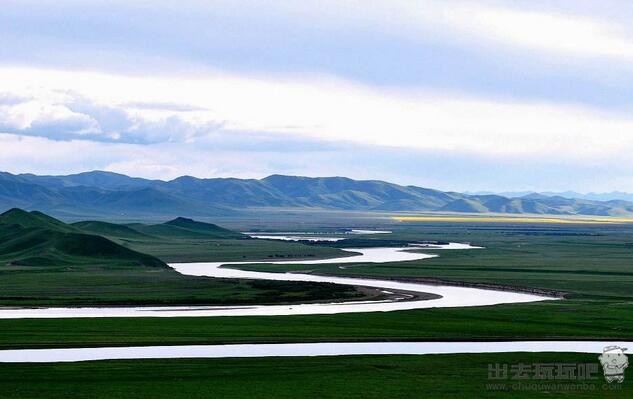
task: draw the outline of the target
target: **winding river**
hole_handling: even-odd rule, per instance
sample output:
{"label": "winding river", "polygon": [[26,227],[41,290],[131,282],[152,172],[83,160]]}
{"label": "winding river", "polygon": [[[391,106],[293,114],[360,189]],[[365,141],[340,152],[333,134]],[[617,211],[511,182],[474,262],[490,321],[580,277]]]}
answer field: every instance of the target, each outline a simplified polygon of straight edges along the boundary
{"label": "winding river", "polygon": [[[361,278],[354,278],[295,273],[279,273],[244,271],[229,267],[247,264],[260,263],[308,265],[313,264],[354,264],[362,267],[362,263],[381,263],[419,260],[438,256],[416,252],[411,252],[411,248],[396,248],[357,248],[345,250],[358,255],[328,259],[282,261],[270,262],[222,262],[178,263],[169,265],[179,272],[186,275],[225,278],[259,279],[285,281],[319,282],[378,288],[389,293],[393,291],[437,295],[437,299],[411,300],[412,294],[401,295],[389,300],[371,301],[359,301],[281,305],[224,306],[102,307],[10,308],[0,308],[0,318],[82,318],[105,317],[200,317],[223,316],[262,316],[328,314],[405,310],[444,307],[455,307],[478,306],[551,300],[555,298],[525,293],[488,289]],[[443,249],[467,249],[466,245],[446,244]],[[432,249],[442,249],[436,246]]]}

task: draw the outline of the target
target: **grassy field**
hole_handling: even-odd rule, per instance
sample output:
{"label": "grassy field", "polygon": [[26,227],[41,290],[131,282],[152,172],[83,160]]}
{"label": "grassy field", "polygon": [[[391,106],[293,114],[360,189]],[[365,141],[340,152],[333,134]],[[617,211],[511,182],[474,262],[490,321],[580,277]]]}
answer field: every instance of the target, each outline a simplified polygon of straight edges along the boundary
{"label": "grassy field", "polygon": [[343,298],[354,299],[366,298],[353,288],[331,284],[325,284],[259,281],[251,280],[217,279],[183,276],[169,270],[136,270],[116,265],[103,264],[86,266],[69,274],[67,268],[31,268],[19,270],[3,270],[0,274],[0,305],[9,306],[110,306],[133,305],[223,305],[270,304],[335,300]]}
{"label": "grassy field", "polygon": [[131,318],[57,319],[34,319],[0,320],[0,348],[29,348],[99,346],[246,343],[340,341],[492,340],[541,339],[578,339],[633,340],[633,309],[628,302],[600,302],[572,300],[561,302],[549,302],[469,308],[428,309],[407,311],[327,315],[235,317]]}
{"label": "grassy field", "polygon": [[[626,224],[424,223],[408,222],[389,226],[395,233],[385,236],[365,237],[353,243],[372,246],[417,240],[472,242],[487,249],[462,251],[422,250],[439,254],[438,258],[387,264],[359,264],[343,269],[330,265],[311,265],[304,270],[326,274],[413,279],[432,279],[550,289],[567,293],[567,300],[470,308],[431,309],[381,313],[266,317],[36,319],[0,320],[0,348],[45,348],[49,347],[341,341],[576,339],[633,340],[633,227]],[[0,364],[0,390],[3,398],[76,397],[80,398],[279,397],[351,398],[468,397],[541,397],[546,394],[564,397],[631,397],[632,384],[627,379],[618,391],[602,391],[603,379],[596,382],[596,391],[499,391],[486,389],[488,363],[596,362],[596,355],[519,353],[480,355],[373,356],[303,358],[106,361],[65,364]],[[41,286],[42,293],[58,286],[60,298],[72,294],[75,301],[90,298],[96,292],[108,299],[108,287],[118,287],[112,303],[125,303],[162,298],[168,303],[242,299],[243,303],[341,296],[341,291],[316,292],[313,285],[239,286],[245,282],[220,287],[223,281],[181,276],[173,284],[159,274],[149,286],[146,274],[137,278],[125,267],[120,275],[117,264],[83,266],[73,282],[64,271],[40,270],[33,266],[23,267],[25,280],[21,289],[18,273],[0,283],[0,292],[16,295]],[[226,240],[187,236],[157,238],[120,231],[113,241],[167,261],[285,259],[336,256],[341,250],[332,247],[234,238]],[[302,269],[297,265],[246,265],[239,268],[275,271]],[[75,288],[80,284],[86,285],[85,293]]]}
{"label": "grassy field", "polygon": [[423,222],[430,223],[445,222],[468,223],[515,223],[532,224],[536,223],[553,224],[612,224],[633,223],[633,218],[611,217],[568,216],[554,217],[532,216],[508,216],[496,215],[490,216],[436,215],[418,215],[416,216],[394,216],[392,219],[403,222]]}
{"label": "grassy field", "polygon": [[[433,355],[417,356],[359,356],[292,358],[212,359],[138,360],[43,364],[0,364],[0,390],[3,398],[105,398],[112,399],[135,398],[169,399],[188,398],[333,398],[391,399],[400,398],[537,398],[551,396],[569,398],[623,398],[633,396],[633,382],[627,379],[621,384],[606,384],[600,369],[596,378],[588,380],[512,380],[512,372],[508,376],[508,380],[488,380],[488,365],[497,363],[506,365],[545,363],[597,363],[597,356],[590,354],[556,353],[505,353],[497,354]],[[533,390],[522,390],[513,385],[519,383],[562,384],[558,387]],[[594,390],[584,391],[569,387],[585,383]],[[504,384],[508,390],[502,390],[498,384]]]}

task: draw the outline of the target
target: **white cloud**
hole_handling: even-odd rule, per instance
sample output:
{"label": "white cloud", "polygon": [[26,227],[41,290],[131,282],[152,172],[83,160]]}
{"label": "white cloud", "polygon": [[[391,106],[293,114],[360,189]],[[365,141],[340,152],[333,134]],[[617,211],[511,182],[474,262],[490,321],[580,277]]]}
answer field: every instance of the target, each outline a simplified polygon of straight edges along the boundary
{"label": "white cloud", "polygon": [[630,27],[625,25],[619,25],[615,22],[584,16],[558,13],[550,11],[538,11],[476,5],[472,2],[459,4],[455,4],[444,2],[444,8],[440,18],[454,30],[470,37],[474,36],[484,40],[489,40],[509,46],[547,52],[558,56],[605,57],[633,60],[633,44]]}
{"label": "white cloud", "polygon": [[[587,7],[585,2],[566,2],[557,7],[557,2],[535,1],[530,2],[482,0],[477,1],[413,0],[330,0],[308,1],[266,0],[218,0],[212,1],[186,0],[178,2],[155,0],[150,3],[125,1],[91,2],[68,0],[22,1],[3,4],[6,23],[0,26],[0,32],[7,37],[7,46],[16,46],[2,56],[10,60],[23,47],[27,49],[24,60],[77,65],[96,65],[90,62],[96,59],[112,68],[135,65],[142,61],[142,68],[152,68],[153,63],[163,70],[194,64],[189,72],[213,59],[214,54],[230,59],[242,50],[269,48],[274,54],[283,54],[284,47],[299,43],[305,45],[303,57],[310,58],[311,40],[317,38],[319,45],[336,48],[338,40],[358,39],[358,47],[370,46],[377,38],[423,44],[435,42],[445,45],[451,41],[466,44],[466,51],[486,49],[491,56],[500,50],[533,50],[538,55],[554,56],[566,61],[568,56],[633,60],[632,29],[629,22],[633,11],[628,1],[619,1]],[[259,61],[243,59],[245,66],[255,67]],[[90,35],[74,34],[93,27]],[[214,65],[221,65],[227,59],[217,59]],[[32,26],[26,32],[18,26]],[[370,63],[380,60],[364,59]]]}
{"label": "white cloud", "polygon": [[194,122],[186,121],[182,116],[193,110],[188,106],[179,107],[168,104],[140,103],[120,104],[101,102],[75,92],[67,90],[62,92],[57,86],[37,83],[37,92],[33,91],[28,81],[21,90],[17,87],[13,88],[20,93],[29,93],[29,97],[21,97],[17,94],[3,93],[8,100],[0,103],[0,131],[8,131],[33,136],[40,136],[65,140],[76,138],[85,138],[97,141],[104,141],[136,143],[169,142],[184,142],[193,140],[197,136],[208,134],[218,129],[219,125],[208,118]]}
{"label": "white cloud", "polygon": [[332,152],[327,153],[311,151],[288,153],[282,148],[265,151],[244,151],[220,148],[211,152],[206,147],[185,143],[162,143],[146,144],[112,143],[79,139],[60,141],[42,137],[22,136],[0,132],[0,171],[8,171],[12,173],[59,174],[74,173],[98,169],[147,178],[170,179],[185,175],[191,175],[201,177],[218,177],[257,178],[280,172],[308,175],[313,174],[336,174],[337,167],[331,159],[338,153]]}
{"label": "white cloud", "polygon": [[[243,131],[286,135],[308,139],[430,150],[445,150],[482,155],[542,157],[548,156],[569,159],[602,159],[633,150],[633,119],[630,115],[586,107],[538,102],[499,101],[421,91],[400,91],[374,88],[323,77],[301,80],[281,80],[259,79],[219,73],[200,79],[130,77],[90,72],[64,72],[51,70],[20,68],[0,68],[0,85],[8,92],[36,97],[25,104],[0,106],[0,125],[14,127],[14,133],[37,134],[55,138],[69,138],[67,134],[59,136],[55,133],[65,122],[78,137],[97,131],[109,141],[149,143],[172,142],[197,142],[208,136],[238,137]],[[138,102],[184,104],[193,111],[136,108],[125,105]],[[27,130],[34,125],[40,126],[34,133]],[[64,96],[54,96],[64,89]],[[98,136],[88,138],[105,140]]]}
{"label": "white cloud", "polygon": [[567,57],[588,57],[595,58],[604,57],[633,61],[633,49],[632,30],[626,19],[602,18],[592,15],[574,14],[573,8],[563,11],[544,8],[519,8],[516,2],[488,2],[427,0],[423,1],[389,1],[381,2],[382,15],[375,15],[374,18],[390,22],[389,28],[398,30],[406,35],[416,35],[423,38],[446,36],[479,47],[492,47],[501,45],[514,50],[530,50],[565,59]]}
{"label": "white cloud", "polygon": [[[633,60],[633,30],[630,26],[626,10],[630,10],[630,3],[621,2],[611,7],[622,10],[620,19],[613,13],[603,16],[590,14],[578,4],[556,9],[553,3],[543,2],[532,2],[526,7],[515,1],[375,0],[368,1],[346,0],[323,0],[312,6],[303,2],[256,0],[246,2],[245,11],[249,15],[257,15],[288,23],[297,21],[321,28],[357,31],[378,31],[390,36],[397,36],[410,40],[450,40],[462,41],[478,47],[500,45],[519,50],[529,49],[560,57],[604,57]],[[234,7],[234,2],[221,2],[210,7]]]}
{"label": "white cloud", "polygon": [[79,135],[91,133],[95,131],[95,122],[89,115],[74,112],[64,106],[43,100],[31,100],[7,106],[0,106],[0,126],[7,128],[13,128],[19,131],[27,130],[41,126],[64,129]]}

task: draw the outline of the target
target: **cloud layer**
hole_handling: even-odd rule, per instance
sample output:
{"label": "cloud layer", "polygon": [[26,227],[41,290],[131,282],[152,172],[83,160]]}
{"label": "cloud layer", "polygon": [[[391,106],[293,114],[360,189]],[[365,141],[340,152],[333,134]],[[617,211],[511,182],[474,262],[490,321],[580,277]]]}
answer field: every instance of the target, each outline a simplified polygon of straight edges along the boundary
{"label": "cloud layer", "polygon": [[269,173],[336,174],[365,178],[380,178],[452,189],[528,189],[633,190],[633,118],[631,113],[633,77],[632,7],[626,2],[608,2],[598,7],[590,2],[489,1],[449,2],[432,0],[287,2],[283,1],[151,2],[107,2],[53,1],[8,0],[0,16],[0,35],[5,39],[0,49],[0,131],[3,135],[0,167],[11,171],[68,172],[97,168],[150,177],[169,178],[177,175],[261,177]]}
{"label": "cloud layer", "polygon": [[97,73],[0,68],[0,85],[10,90],[3,97],[15,99],[0,106],[0,128],[7,133],[40,136],[59,140],[80,139],[109,142],[148,144],[161,143],[205,143],[221,137],[235,139],[247,132],[256,132],[260,134],[301,137],[305,139],[429,150],[454,151],[467,154],[504,157],[521,156],[529,158],[556,157],[574,160],[601,160],[632,152],[633,140],[627,133],[633,130],[633,118],[629,114],[570,104],[526,101],[495,101],[490,99],[437,93],[432,91],[379,89],[344,81],[320,77],[302,80],[259,79],[216,73],[211,77],[195,79],[136,78]]}

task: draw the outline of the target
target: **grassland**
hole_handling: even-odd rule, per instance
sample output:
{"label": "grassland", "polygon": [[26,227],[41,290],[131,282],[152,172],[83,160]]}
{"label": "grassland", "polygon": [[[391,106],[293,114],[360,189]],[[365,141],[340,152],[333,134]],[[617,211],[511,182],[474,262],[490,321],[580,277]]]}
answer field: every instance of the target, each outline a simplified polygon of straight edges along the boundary
{"label": "grassland", "polygon": [[[328,265],[310,265],[309,269],[324,273],[395,278],[429,278],[476,283],[498,283],[521,287],[547,288],[567,292],[569,299],[563,301],[455,309],[435,309],[382,313],[302,316],[151,319],[114,319],[0,320],[0,345],[4,347],[38,347],[96,345],[213,343],[240,342],[289,342],[331,340],[343,341],[370,340],[549,339],[559,338],[570,339],[633,339],[633,296],[632,283],[633,233],[628,226],[607,226],[452,224],[409,224],[394,229],[391,240],[437,240],[466,241],[485,246],[485,250],[436,251],[441,257],[421,261],[384,264],[364,264],[342,270]],[[245,265],[239,267],[279,271],[287,269],[285,265]],[[384,238],[372,238],[374,244],[379,246]],[[234,241],[233,251],[240,251],[239,241]],[[259,240],[242,240],[246,246]],[[192,278],[191,284],[201,283],[199,278]],[[286,244],[260,241],[269,245]],[[296,270],[303,266],[293,265],[291,269]],[[233,299],[237,292],[225,297]],[[319,246],[300,246],[311,249]]]}
{"label": "grassland", "polygon": [[330,284],[322,284],[203,278],[183,276],[167,269],[145,270],[135,270],[125,266],[104,263],[74,266],[75,270],[69,271],[68,267],[51,268],[25,267],[7,267],[0,274],[0,305],[9,306],[81,306],[162,305],[226,305],[287,303],[313,301],[364,298],[362,294],[352,288]]}
{"label": "grassland", "polygon": [[[435,279],[447,281],[493,284],[531,288],[542,288],[566,292],[570,298],[617,300],[630,301],[633,297],[633,225],[550,225],[468,224],[436,224],[418,223],[399,227],[388,238],[393,241],[398,240],[402,242],[422,239],[444,241],[469,242],[486,248],[481,250],[439,250],[423,249],[424,253],[437,253],[439,257],[410,262],[347,265],[342,270],[336,265],[240,265],[241,269],[274,271],[301,270],[322,274],[413,279]],[[380,245],[385,238],[364,239],[363,245]]]}
{"label": "grassland", "polygon": [[38,348],[61,347],[200,344],[339,341],[405,341],[553,339],[578,339],[633,340],[633,309],[628,302],[586,301],[564,301],[468,308],[455,308],[349,314],[297,316],[143,318],[45,319],[0,320],[0,348]]}
{"label": "grassland", "polygon": [[[620,385],[611,385],[609,389],[601,375],[592,380],[557,380],[501,381],[488,379],[488,364],[581,363],[597,363],[597,356],[590,354],[556,353],[506,353],[501,354],[428,355],[424,356],[363,356],[288,358],[134,360],[47,364],[0,364],[0,390],[3,398],[85,398],[96,399],[151,398],[155,399],[202,398],[333,398],[391,399],[402,398],[538,398],[546,396],[569,398],[624,398],[633,395],[633,382],[627,379]],[[538,390],[512,390],[512,385],[519,382],[528,383],[593,384],[595,389],[588,391],[566,388]],[[496,390],[486,385],[507,382],[508,390]]]}
{"label": "grassland", "polygon": [[413,216],[393,216],[393,219],[402,222],[420,222],[435,223],[439,222],[458,223],[490,223],[533,224],[537,223],[542,224],[569,224],[573,225],[586,224],[618,224],[633,223],[633,218],[613,217],[564,216],[558,217],[528,216],[523,215],[519,216],[503,216],[499,215],[495,216],[488,215],[484,216],[480,216],[472,215],[468,216],[458,215],[415,215]]}
{"label": "grassland", "polygon": [[[507,285],[526,288],[545,288],[567,293],[567,300],[470,308],[431,309],[382,313],[263,317],[39,319],[0,320],[0,348],[31,348],[99,346],[341,341],[576,339],[633,340],[633,227],[626,224],[408,222],[389,226],[395,232],[388,236],[367,237],[348,245],[378,246],[417,240],[458,241],[484,246],[484,250],[451,251],[435,250],[440,257],[411,262],[346,265],[346,270],[330,265],[245,265],[240,268],[275,271],[296,270],[325,274]],[[3,398],[102,398],[194,398],[198,397],[303,398],[516,397],[630,397],[633,386],[628,378],[617,391],[602,391],[603,380],[596,381],[596,391],[496,391],[486,390],[488,363],[596,362],[596,355],[537,353],[510,353],[477,355],[377,356],[247,359],[185,359],[87,362],[64,364],[0,364],[0,390]],[[113,242],[171,261],[267,259],[337,255],[339,248],[234,238],[224,240],[180,234],[179,238],[133,233],[101,225]],[[252,295],[257,287],[237,287],[235,292],[222,292],[196,276],[188,282],[188,293],[219,292],[222,299],[250,295],[243,301],[266,301],[266,297]],[[146,294],[155,298],[168,292],[178,296],[179,287],[137,285],[128,270],[124,270],[131,296],[124,301]],[[278,286],[264,289],[273,301],[284,295],[327,296],[290,283],[281,293]],[[75,283],[90,281],[99,272],[88,269]],[[0,290],[11,290],[13,285],[0,281]],[[51,289],[48,282],[41,279],[42,289]],[[28,282],[32,290],[36,274],[31,275]],[[116,265],[110,264],[106,269],[116,271]],[[97,285],[85,292],[95,293]]]}

